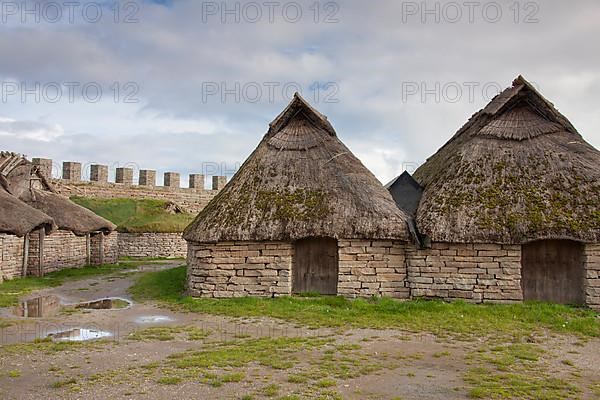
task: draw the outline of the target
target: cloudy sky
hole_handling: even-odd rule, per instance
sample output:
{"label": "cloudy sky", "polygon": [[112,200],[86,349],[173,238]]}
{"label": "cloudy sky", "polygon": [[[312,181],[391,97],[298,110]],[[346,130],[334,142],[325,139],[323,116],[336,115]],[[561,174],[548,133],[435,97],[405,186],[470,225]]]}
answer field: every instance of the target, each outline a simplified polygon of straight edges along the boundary
{"label": "cloudy sky", "polygon": [[569,118],[588,141],[600,149],[600,50],[600,2],[595,0],[572,2],[560,1],[436,2],[366,1],[362,0],[287,2],[203,2],[198,0],[122,1],[74,2],[74,6],[61,1],[2,2],[0,29],[0,148],[57,161],[76,161],[189,173],[197,172],[230,174],[252,151],[275,116],[283,109],[296,89],[327,116],[342,139],[382,182],[425,161],[475,112],[521,73]]}

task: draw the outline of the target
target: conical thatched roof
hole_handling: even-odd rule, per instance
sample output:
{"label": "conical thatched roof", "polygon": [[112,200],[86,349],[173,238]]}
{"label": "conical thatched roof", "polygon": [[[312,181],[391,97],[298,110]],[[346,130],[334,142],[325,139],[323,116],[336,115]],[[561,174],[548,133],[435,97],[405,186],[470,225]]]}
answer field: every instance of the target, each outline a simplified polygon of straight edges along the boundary
{"label": "conical thatched roof", "polygon": [[405,214],[397,208],[391,196],[374,176],[350,151],[337,137],[334,129],[324,116],[315,110],[297,94],[292,102],[271,124],[268,132],[228,185],[216,196],[185,231],[184,238],[189,241],[208,242],[240,240],[291,240],[308,237],[363,238],[408,240],[408,233]]}
{"label": "conical thatched roof", "polygon": [[4,177],[0,173],[0,233],[4,233],[18,236],[22,236],[35,230],[44,228],[46,233],[50,233],[54,226],[52,218],[44,213],[29,206],[10,194],[7,190],[7,183]]}
{"label": "conical thatched roof", "polygon": [[74,203],[68,199],[57,194],[52,186],[31,162],[19,155],[5,152],[0,154],[0,174],[4,175],[8,184],[8,190],[20,200],[51,217],[59,229],[70,231],[77,235],[84,235],[88,233],[101,231],[110,232],[117,228],[114,224],[89,210]]}
{"label": "conical thatched roof", "polygon": [[415,172],[414,177],[425,189],[417,214],[417,224],[421,233],[430,237],[432,241],[457,242],[522,243],[530,240],[556,238],[596,242],[600,241],[600,152],[585,141],[568,120],[525,79],[518,77],[510,87],[497,96],[482,110],[478,112],[433,156]]}

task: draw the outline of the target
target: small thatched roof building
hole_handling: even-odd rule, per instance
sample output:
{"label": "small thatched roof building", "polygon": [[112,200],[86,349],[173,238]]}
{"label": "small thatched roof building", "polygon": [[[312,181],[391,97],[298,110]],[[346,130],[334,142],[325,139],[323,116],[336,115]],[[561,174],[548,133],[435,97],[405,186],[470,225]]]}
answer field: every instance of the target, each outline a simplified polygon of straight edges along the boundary
{"label": "small thatched roof building", "polygon": [[57,194],[52,186],[35,165],[21,155],[8,152],[0,152],[0,180],[2,184],[0,214],[13,213],[12,219],[2,220],[1,224],[12,224],[20,229],[14,233],[27,235],[23,242],[11,245],[13,264],[21,263],[24,267],[17,269],[13,266],[5,276],[12,277],[29,273],[41,275],[47,272],[91,264],[113,263],[117,261],[118,253],[116,236],[112,234],[108,241],[104,238],[116,229],[115,225],[90,211]]}
{"label": "small thatched roof building", "polygon": [[414,288],[413,292],[428,296],[464,298],[485,301],[532,299],[581,304],[600,305],[600,283],[597,279],[600,260],[600,152],[585,141],[572,124],[526,80],[519,76],[510,87],[498,95],[483,109],[475,114],[445,145],[414,173],[414,178],[424,188],[416,215],[416,225],[425,243],[431,242],[431,248],[414,252],[408,261],[419,281],[431,280],[432,284]]}
{"label": "small thatched roof building", "polygon": [[35,165],[25,158],[17,154],[4,152],[0,157],[0,171],[4,176],[12,194],[19,198],[20,200],[52,217],[59,229],[73,232],[76,236],[83,236],[90,233],[100,232],[109,233],[116,229],[115,225],[87,209],[76,204],[68,199],[57,194],[51,184],[39,171]]}
{"label": "small thatched roof building", "polygon": [[[327,119],[296,94],[293,100],[271,124],[267,133],[227,186],[216,196],[185,231],[184,236],[192,249],[199,245],[204,251],[190,252],[190,288],[193,294],[219,296],[251,294],[290,293],[290,285],[286,273],[278,274],[261,288],[246,288],[261,285],[253,279],[241,280],[247,284],[237,284],[238,278],[212,286],[203,275],[222,261],[232,265],[233,270],[243,271],[253,262],[259,261],[261,269],[269,269],[275,260],[267,257],[285,257],[287,274],[294,273],[293,291],[318,291],[324,293],[338,293],[338,241],[365,240],[369,248],[374,240],[408,241],[407,217],[395,204],[390,195],[375,177],[338,138],[334,129]],[[236,257],[228,261],[221,260],[237,253],[234,247],[217,257],[213,254],[222,242],[247,248],[250,241],[263,257]],[[293,262],[296,268],[291,272]]]}
{"label": "small thatched roof building", "polygon": [[380,182],[338,138],[333,128],[326,118],[296,94],[292,102],[270,125],[269,131],[230,182],[210,203],[186,230],[184,236],[185,240],[196,242],[240,241],[245,240],[294,240],[309,237],[395,239],[407,240],[406,217],[396,206]]}

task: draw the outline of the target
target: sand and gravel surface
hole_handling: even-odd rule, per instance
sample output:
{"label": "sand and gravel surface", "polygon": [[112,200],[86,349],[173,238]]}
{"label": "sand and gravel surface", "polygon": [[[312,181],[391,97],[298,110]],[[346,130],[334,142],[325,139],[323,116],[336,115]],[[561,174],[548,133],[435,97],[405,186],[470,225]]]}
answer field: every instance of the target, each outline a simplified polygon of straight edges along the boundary
{"label": "sand and gravel surface", "polygon": [[[131,300],[127,290],[139,275],[160,268],[173,268],[181,263],[143,266],[135,270],[87,279],[70,281],[61,286],[33,293],[23,300],[45,297],[71,307],[49,308],[50,315],[36,318],[16,317],[12,308],[0,311],[3,323],[0,353],[0,399],[295,399],[437,399],[494,398],[487,392],[477,392],[472,389],[483,380],[488,385],[498,384],[498,398],[520,398],[502,390],[503,380],[488,382],[481,369],[494,367],[494,377],[513,372],[522,376],[540,374],[544,382],[556,380],[555,385],[540,389],[547,399],[600,399],[600,339],[550,335],[522,344],[489,342],[482,338],[463,340],[391,329],[383,330],[357,329],[314,329],[267,318],[236,318],[183,312],[152,303],[138,303]],[[107,298],[123,300],[115,309],[74,309],[72,305]]]}

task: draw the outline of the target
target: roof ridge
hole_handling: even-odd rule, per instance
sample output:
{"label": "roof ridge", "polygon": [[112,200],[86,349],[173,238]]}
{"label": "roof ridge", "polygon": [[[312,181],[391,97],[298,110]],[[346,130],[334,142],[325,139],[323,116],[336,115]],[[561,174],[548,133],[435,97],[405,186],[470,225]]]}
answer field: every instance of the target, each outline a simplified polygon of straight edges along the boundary
{"label": "roof ridge", "polygon": [[280,131],[301,111],[305,111],[308,119],[316,125],[322,128],[332,136],[336,136],[336,133],[333,127],[330,123],[325,115],[321,113],[312,106],[296,91],[293,98],[283,111],[269,124],[269,135],[274,135]]}

